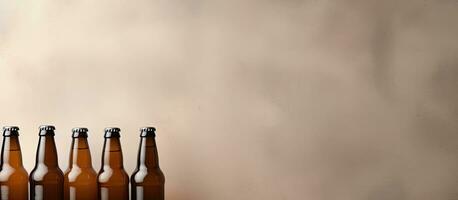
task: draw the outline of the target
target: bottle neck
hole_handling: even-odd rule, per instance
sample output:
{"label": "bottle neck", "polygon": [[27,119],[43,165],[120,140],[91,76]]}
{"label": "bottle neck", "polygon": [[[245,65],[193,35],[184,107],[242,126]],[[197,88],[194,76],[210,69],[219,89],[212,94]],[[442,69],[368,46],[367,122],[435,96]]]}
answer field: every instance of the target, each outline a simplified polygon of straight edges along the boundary
{"label": "bottle neck", "polygon": [[89,146],[87,140],[87,138],[83,137],[76,137],[78,138],[73,138],[72,141],[71,150],[69,160],[69,167],[71,168],[75,167],[84,168],[92,168],[92,161]]}
{"label": "bottle neck", "polygon": [[119,137],[113,137],[109,138],[105,138],[102,159],[102,167],[117,168],[123,168],[123,159],[121,146],[120,142]]}
{"label": "bottle neck", "polygon": [[18,136],[4,136],[3,141],[3,143],[1,155],[1,166],[8,165],[14,168],[18,168],[23,167],[21,150],[19,142]]}
{"label": "bottle neck", "polygon": [[137,163],[137,167],[140,169],[144,168],[149,169],[155,169],[159,168],[159,161],[157,148],[154,136],[148,136],[146,137],[141,137],[139,148]]}
{"label": "bottle neck", "polygon": [[41,135],[39,139],[38,149],[37,151],[36,160],[36,164],[38,165],[42,164],[47,166],[50,167],[58,167],[58,161],[57,152],[55,144],[54,137],[51,135]]}

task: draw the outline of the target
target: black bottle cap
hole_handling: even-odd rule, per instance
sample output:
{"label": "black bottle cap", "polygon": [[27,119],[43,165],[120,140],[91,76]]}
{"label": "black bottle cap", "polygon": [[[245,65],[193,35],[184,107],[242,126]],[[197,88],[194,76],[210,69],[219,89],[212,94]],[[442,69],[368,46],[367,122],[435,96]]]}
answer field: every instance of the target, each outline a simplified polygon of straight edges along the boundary
{"label": "black bottle cap", "polygon": [[121,132],[120,128],[114,127],[107,127],[106,129],[105,127],[105,132],[104,136],[105,138],[116,137],[120,137],[120,130]]}
{"label": "black bottle cap", "polygon": [[72,129],[72,137],[75,138],[82,137],[87,138],[88,136],[87,134],[88,130],[87,128],[81,127],[76,127]]}
{"label": "black bottle cap", "polygon": [[51,131],[55,130],[55,127],[51,125],[42,125],[38,128],[42,131],[43,130],[51,130]]}
{"label": "black bottle cap", "polygon": [[141,131],[140,136],[141,137],[146,137],[151,136],[155,137],[156,136],[155,131],[157,130],[153,127],[143,127],[139,130]]}
{"label": "black bottle cap", "polygon": [[19,127],[15,126],[4,126],[3,129],[3,136],[17,136],[19,135],[18,130],[19,132]]}
{"label": "black bottle cap", "polygon": [[54,133],[55,127],[51,125],[42,125],[39,127],[40,131],[39,135],[41,136],[48,135],[54,136],[56,134]]}

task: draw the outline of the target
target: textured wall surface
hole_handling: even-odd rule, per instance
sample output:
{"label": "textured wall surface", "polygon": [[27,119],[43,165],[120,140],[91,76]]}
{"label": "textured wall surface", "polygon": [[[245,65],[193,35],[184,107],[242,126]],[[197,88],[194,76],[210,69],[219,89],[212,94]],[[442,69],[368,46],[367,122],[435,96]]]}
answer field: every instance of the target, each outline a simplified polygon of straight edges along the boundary
{"label": "textured wall surface", "polygon": [[126,169],[130,173],[134,169],[140,126],[153,125],[157,127],[161,165],[166,175],[167,200],[281,200],[458,200],[458,0],[383,1],[343,0],[304,1],[294,0],[233,0],[219,1],[197,0],[193,1],[175,0],[24,0],[16,1],[0,0],[0,125],[17,125],[21,127],[21,140],[26,167],[29,171],[33,168],[39,124],[56,124],[61,168],[66,169],[70,142],[70,128],[77,126],[87,126],[90,130],[90,140],[95,168],[99,170],[104,126],[121,126]]}

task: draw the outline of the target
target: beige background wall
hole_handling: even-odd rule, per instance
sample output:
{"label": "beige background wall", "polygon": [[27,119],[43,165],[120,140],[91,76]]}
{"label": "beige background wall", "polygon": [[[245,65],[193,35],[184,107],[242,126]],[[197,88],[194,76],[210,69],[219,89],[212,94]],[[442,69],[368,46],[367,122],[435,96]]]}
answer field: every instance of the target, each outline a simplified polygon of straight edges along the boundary
{"label": "beige background wall", "polygon": [[245,200],[264,199],[281,200],[458,200],[458,174],[458,0],[390,1],[362,1],[233,0],[229,1],[139,0],[28,0],[14,1],[0,0],[0,125],[19,125],[25,165],[29,171],[33,166],[39,124],[56,124],[60,164],[64,170],[67,166],[71,127],[86,126],[90,129],[90,140],[95,168],[99,170],[104,126],[121,126],[126,169],[131,173],[134,167],[138,142],[138,128],[145,125],[157,126],[161,165],[167,177],[167,200]]}

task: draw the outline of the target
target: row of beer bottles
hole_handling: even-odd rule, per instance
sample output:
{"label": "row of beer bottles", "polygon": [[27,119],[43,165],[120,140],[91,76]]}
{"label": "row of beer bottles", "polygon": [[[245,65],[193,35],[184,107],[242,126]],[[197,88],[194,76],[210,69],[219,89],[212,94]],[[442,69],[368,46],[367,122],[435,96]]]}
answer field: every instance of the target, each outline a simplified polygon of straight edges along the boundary
{"label": "row of beer bottles", "polygon": [[[97,199],[108,200],[129,200],[129,178],[123,166],[123,159],[120,141],[120,128],[106,128],[105,130],[101,169],[98,174],[93,170],[90,150],[87,139],[88,128],[73,128],[72,133],[72,141],[69,160],[69,166],[64,174],[58,166],[58,160],[54,137],[54,126],[40,126],[39,137],[39,142],[36,154],[36,161],[35,166],[29,176],[23,166],[19,138],[19,128],[13,126],[3,127],[3,142],[1,154],[0,175],[0,199],[21,200],[26,200],[29,196],[31,200],[59,200],[63,199],[80,200],[93,200]],[[155,128],[151,127],[141,128],[140,139],[136,168],[130,178],[131,188],[131,199],[164,200],[164,186],[165,178],[159,166],[158,156],[155,138]],[[28,192],[28,183],[30,183],[30,196]]]}

